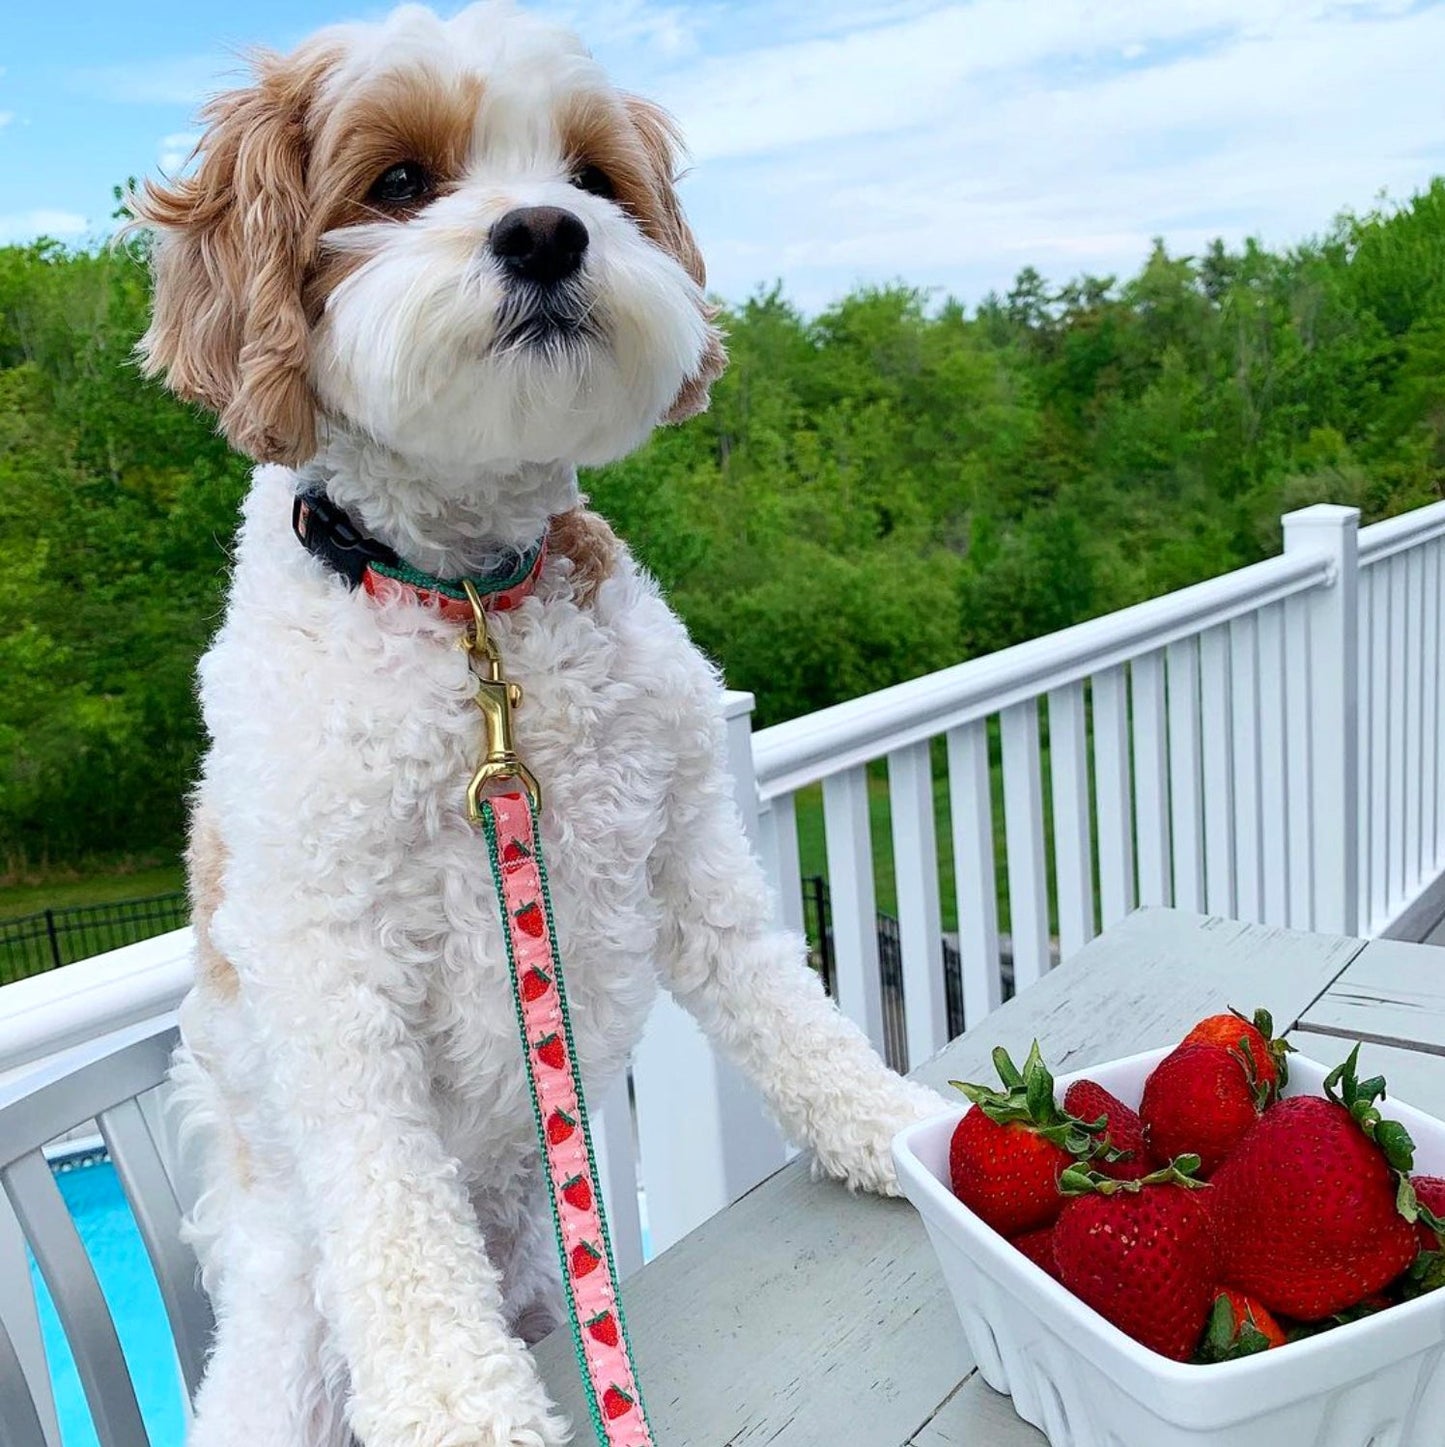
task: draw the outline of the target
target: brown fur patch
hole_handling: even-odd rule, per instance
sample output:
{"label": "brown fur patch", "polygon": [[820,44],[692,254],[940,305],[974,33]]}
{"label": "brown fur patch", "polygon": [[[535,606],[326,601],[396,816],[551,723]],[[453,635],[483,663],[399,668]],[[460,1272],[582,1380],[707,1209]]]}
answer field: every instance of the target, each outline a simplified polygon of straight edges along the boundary
{"label": "brown fur patch", "polygon": [[571,581],[576,602],[581,606],[590,606],[600,586],[614,570],[623,545],[605,518],[583,507],[579,507],[553,517],[549,531],[548,546],[553,552],[569,559],[572,564]]}
{"label": "brown fur patch", "polygon": [[197,982],[201,989],[224,1001],[234,1001],[240,994],[240,982],[234,967],[215,947],[210,934],[211,922],[223,898],[223,876],[227,858],[227,851],[216,819],[202,806],[197,806],[193,814],[186,858],[188,886],[197,951]]}
{"label": "brown fur patch", "polygon": [[307,248],[313,259],[305,287],[305,308],[314,325],[334,288],[367,259],[366,253],[325,247],[324,233],[362,223],[397,221],[412,213],[399,209],[381,209],[368,202],[367,195],[380,175],[403,159],[418,162],[432,180],[435,196],[453,190],[465,168],[484,87],[479,77],[446,79],[424,69],[411,69],[376,78],[363,95],[342,102],[328,112],[314,131],[309,186],[313,199],[313,216],[308,229]]}
{"label": "brown fur patch", "polygon": [[[624,97],[624,108],[647,162],[654,202],[654,214],[648,234],[677,259],[700,286],[706,285],[705,264],[693,234],[686,221],[676,189],[675,171],[682,141],[674,120],[660,107],[635,97]],[[724,372],[727,360],[722,333],[714,324],[718,309],[704,303],[701,310],[709,326],[708,341],[698,371],[686,380],[664,417],[666,422],[678,423],[708,409],[711,384]]]}
{"label": "brown fur patch", "polygon": [[147,375],[164,375],[173,392],[214,410],[230,443],[257,460],[299,464],[316,452],[317,407],[308,380],[310,331],[334,288],[367,258],[362,254],[324,249],[324,232],[370,219],[394,221],[405,214],[368,205],[367,194],[382,172],[402,160],[424,165],[440,193],[454,185],[465,164],[481,93],[478,79],[451,83],[419,68],[377,78],[360,97],[317,107],[317,94],[337,58],[327,50],[307,46],[289,58],[262,51],[255,58],[256,84],[219,96],[203,112],[207,125],[195,174],[167,183],[148,181],[133,201],[137,221],[157,228],[155,309],[141,348]]}
{"label": "brown fur patch", "polygon": [[240,450],[261,461],[300,462],[316,451],[316,411],[308,380],[309,327],[300,298],[305,267],[307,116],[317,85],[334,60],[326,51],[306,50],[287,60],[266,52],[255,58],[257,81],[252,87],[218,96],[203,112],[208,124],[195,174],[166,184],[148,182],[133,203],[138,220],[158,228],[155,251],[156,291],[152,322],[140,346],[147,374],[164,374],[172,391],[215,410],[226,437]]}
{"label": "brown fur patch", "polygon": [[645,235],[675,258],[701,287],[705,282],[705,269],[700,251],[684,219],[674,186],[675,150],[678,138],[673,121],[662,109],[630,96],[618,101],[595,95],[578,99],[560,118],[564,151],[574,169],[590,163],[604,172],[612,183],[618,202],[634,216]]}
{"label": "brown fur patch", "polygon": [[[708,410],[711,385],[726,371],[727,357],[722,334],[716,327],[711,327],[707,344],[697,372],[686,380],[671,404],[663,420],[669,423],[677,423]],[[710,321],[717,315],[717,308],[708,307],[706,311]]]}

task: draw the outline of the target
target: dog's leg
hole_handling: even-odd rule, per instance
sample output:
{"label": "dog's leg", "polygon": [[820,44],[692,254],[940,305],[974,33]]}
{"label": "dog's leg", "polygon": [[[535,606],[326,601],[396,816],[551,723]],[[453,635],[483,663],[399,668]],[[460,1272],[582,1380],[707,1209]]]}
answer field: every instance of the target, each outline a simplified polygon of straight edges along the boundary
{"label": "dog's leg", "polygon": [[863,1033],[828,1000],[816,973],[806,966],[803,939],[772,927],[772,899],[743,832],[726,763],[726,743],[720,711],[695,732],[697,750],[680,758],[667,828],[652,865],[666,921],[658,955],[664,983],[718,1046],[752,1078],[785,1132],[798,1144],[811,1147],[822,1170],[858,1188],[894,1195],[899,1191],[888,1145],[897,1129],[948,1107],[934,1091],[900,1078],[882,1062]]}
{"label": "dog's leg", "polygon": [[251,1013],[266,1038],[271,1117],[287,1132],[299,1190],[319,1252],[318,1284],[333,1340],[346,1362],[351,1384],[350,1424],[366,1447],[552,1447],[566,1439],[565,1423],[553,1414],[532,1360],[506,1327],[499,1274],[490,1261],[457,1167],[440,1142],[426,1059],[396,1003],[399,970],[363,925],[294,924],[284,948],[254,938],[260,922],[281,916],[274,898],[262,901],[231,893],[215,918],[216,941],[237,966]]}
{"label": "dog's leg", "polygon": [[315,1250],[297,1230],[296,1202],[291,1194],[273,1186],[233,1186],[227,1219],[207,1254],[218,1264],[216,1337],[196,1404],[187,1447],[344,1447],[351,1440],[344,1418],[345,1382],[328,1382],[324,1362],[324,1323],[315,1300]]}
{"label": "dog's leg", "polygon": [[[216,1315],[216,1332],[196,1401],[189,1447],[345,1447],[350,1438],[343,1416],[344,1370],[326,1381],[323,1317],[316,1303],[316,1251],[282,1158],[259,1162],[244,1131],[271,1136],[252,1109],[250,1093],[240,1085],[224,1090],[215,1070],[221,1058],[240,1071],[255,1063],[256,1048],[230,989],[235,979],[228,965],[208,948],[209,911],[200,912],[201,980],[180,1010],[185,1041],[172,1064],[173,1104],[182,1115],[182,1152],[204,1186],[185,1223],[185,1237],[196,1251]],[[213,987],[222,979],[230,981],[223,995]]]}

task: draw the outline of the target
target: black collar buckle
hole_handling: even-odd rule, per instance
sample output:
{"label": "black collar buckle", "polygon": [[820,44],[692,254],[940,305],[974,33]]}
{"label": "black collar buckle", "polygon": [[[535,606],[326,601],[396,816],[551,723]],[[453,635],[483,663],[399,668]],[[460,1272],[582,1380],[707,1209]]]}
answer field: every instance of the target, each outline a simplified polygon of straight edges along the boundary
{"label": "black collar buckle", "polygon": [[344,578],[353,590],[360,586],[368,566],[377,563],[392,567],[400,566],[400,558],[391,548],[362,532],[352,521],[346,512],[332,501],[320,488],[299,492],[293,503],[292,526],[296,536],[306,550]]}

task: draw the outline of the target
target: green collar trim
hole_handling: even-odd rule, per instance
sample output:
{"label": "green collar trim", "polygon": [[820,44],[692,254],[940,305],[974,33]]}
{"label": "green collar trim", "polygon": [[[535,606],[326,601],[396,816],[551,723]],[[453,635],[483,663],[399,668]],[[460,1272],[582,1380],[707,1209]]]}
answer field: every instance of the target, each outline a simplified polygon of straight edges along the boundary
{"label": "green collar trim", "polygon": [[[428,574],[403,561],[394,565],[374,560],[369,564],[371,571],[419,590],[443,595],[459,602],[467,601],[462,579],[447,579]],[[517,565],[509,572],[473,576],[468,579],[482,598],[518,588],[532,576],[545,543],[540,540],[521,554]]]}

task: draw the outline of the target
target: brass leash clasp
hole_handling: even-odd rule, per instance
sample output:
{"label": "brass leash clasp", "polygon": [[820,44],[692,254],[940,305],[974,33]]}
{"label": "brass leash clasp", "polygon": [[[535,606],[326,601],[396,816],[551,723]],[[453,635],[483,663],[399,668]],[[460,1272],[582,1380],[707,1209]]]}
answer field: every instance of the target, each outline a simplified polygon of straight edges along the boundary
{"label": "brass leash clasp", "polygon": [[481,821],[481,803],[488,792],[501,781],[519,782],[525,789],[536,811],[541,807],[541,788],[516,752],[511,712],[522,704],[522,687],[505,679],[498,650],[489,635],[481,599],[470,580],[462,580],[474,618],[462,641],[478,685],[474,701],[483,717],[486,752],[467,789],[468,816],[474,824]]}

